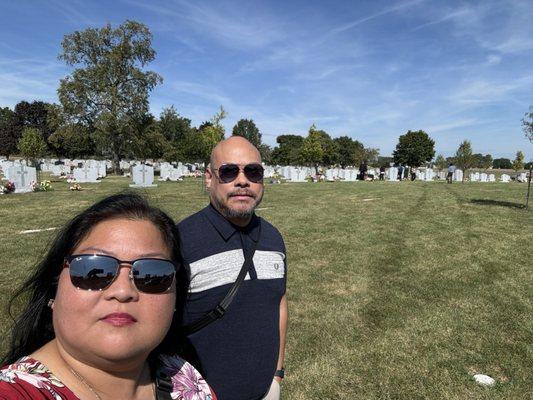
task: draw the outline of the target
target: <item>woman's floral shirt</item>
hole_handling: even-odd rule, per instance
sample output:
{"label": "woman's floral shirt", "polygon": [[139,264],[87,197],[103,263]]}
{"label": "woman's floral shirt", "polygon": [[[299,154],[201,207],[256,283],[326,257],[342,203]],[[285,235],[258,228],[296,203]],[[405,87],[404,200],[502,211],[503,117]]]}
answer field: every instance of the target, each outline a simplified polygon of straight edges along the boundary
{"label": "woman's floral shirt", "polygon": [[[0,369],[0,400],[40,399],[55,400],[80,400],[77,396],[49,371],[45,365],[30,357],[23,357],[16,362],[5,366]],[[216,400],[216,397],[206,382],[197,370],[189,363],[178,357],[172,356],[160,356],[161,366],[161,371],[171,378],[172,387],[171,398],[177,400]]]}

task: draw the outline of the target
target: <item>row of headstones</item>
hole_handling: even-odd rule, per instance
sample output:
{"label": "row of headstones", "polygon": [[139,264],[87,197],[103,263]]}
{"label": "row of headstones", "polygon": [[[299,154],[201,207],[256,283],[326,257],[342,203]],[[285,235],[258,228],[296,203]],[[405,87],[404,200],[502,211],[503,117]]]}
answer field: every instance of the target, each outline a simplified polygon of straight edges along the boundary
{"label": "row of headstones", "polygon": [[181,180],[185,176],[190,176],[196,169],[196,165],[191,165],[191,167],[184,165],[180,162],[175,166],[169,163],[161,163],[159,167],[160,173],[159,181],[177,181]]}
{"label": "row of headstones", "polygon": [[[37,179],[36,168],[20,164],[21,165],[2,166],[5,178],[9,181],[13,182],[15,186],[15,193],[25,193],[33,191],[32,182],[36,182]],[[158,186],[153,184],[154,176],[154,171],[152,166],[141,164],[133,166],[132,171],[133,183],[129,186],[136,187],[149,187]],[[100,182],[97,178],[97,171],[94,167],[74,168],[74,177],[77,183],[96,183]]]}

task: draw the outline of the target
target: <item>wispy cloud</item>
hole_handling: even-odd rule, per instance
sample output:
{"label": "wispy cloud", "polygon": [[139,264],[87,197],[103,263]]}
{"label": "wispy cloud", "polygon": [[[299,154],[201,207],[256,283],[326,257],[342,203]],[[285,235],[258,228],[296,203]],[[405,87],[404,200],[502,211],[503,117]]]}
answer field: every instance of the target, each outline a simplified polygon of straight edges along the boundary
{"label": "wispy cloud", "polygon": [[270,17],[265,13],[258,13],[253,10],[254,5],[243,3],[238,7],[226,5],[222,2],[207,4],[177,0],[163,5],[156,2],[142,2],[135,0],[126,0],[128,4],[143,8],[164,18],[166,17],[177,18],[184,23],[198,35],[206,36],[230,48],[240,48],[245,49],[260,48],[285,38],[284,27],[274,18]]}
{"label": "wispy cloud", "polygon": [[501,102],[503,100],[512,100],[511,96],[516,93],[521,92],[530,93],[533,86],[533,75],[527,75],[522,77],[517,78],[506,81],[501,81],[477,80],[470,82],[466,82],[450,94],[449,98],[450,102],[468,105],[477,105]]}
{"label": "wispy cloud", "polygon": [[359,18],[335,28],[331,29],[327,36],[338,34],[354,28],[364,23],[387,15],[393,13],[415,6],[423,2],[425,0],[411,0],[397,3],[392,6],[387,7],[375,13]]}

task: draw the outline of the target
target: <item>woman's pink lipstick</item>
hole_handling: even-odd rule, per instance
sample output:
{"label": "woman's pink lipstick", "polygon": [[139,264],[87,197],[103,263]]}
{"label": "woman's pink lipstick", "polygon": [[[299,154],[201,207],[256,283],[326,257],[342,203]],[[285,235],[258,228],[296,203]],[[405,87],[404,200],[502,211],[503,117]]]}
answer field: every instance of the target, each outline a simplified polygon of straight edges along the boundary
{"label": "woman's pink lipstick", "polygon": [[101,320],[114,326],[118,327],[130,325],[137,322],[137,321],[134,317],[129,314],[125,313],[111,313],[102,318]]}

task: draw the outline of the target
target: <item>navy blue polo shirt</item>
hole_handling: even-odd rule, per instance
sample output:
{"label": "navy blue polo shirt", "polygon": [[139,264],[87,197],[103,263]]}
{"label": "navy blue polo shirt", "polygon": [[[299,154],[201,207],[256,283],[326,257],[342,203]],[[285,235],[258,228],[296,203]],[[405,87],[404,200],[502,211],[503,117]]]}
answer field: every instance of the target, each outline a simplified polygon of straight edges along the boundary
{"label": "navy blue polo shirt", "polygon": [[252,266],[224,316],[201,330],[188,337],[195,354],[192,361],[201,372],[220,400],[250,400],[261,399],[269,389],[276,367],[279,351],[279,306],[286,287],[286,250],[281,234],[270,223],[254,215],[248,226],[242,229],[230,224],[211,204],[197,213],[185,219],[178,224],[184,260],[190,269],[191,281],[184,317],[184,325],[196,322],[215,307],[224,297],[235,281],[244,262],[244,252],[251,247],[252,241],[257,243]]}

